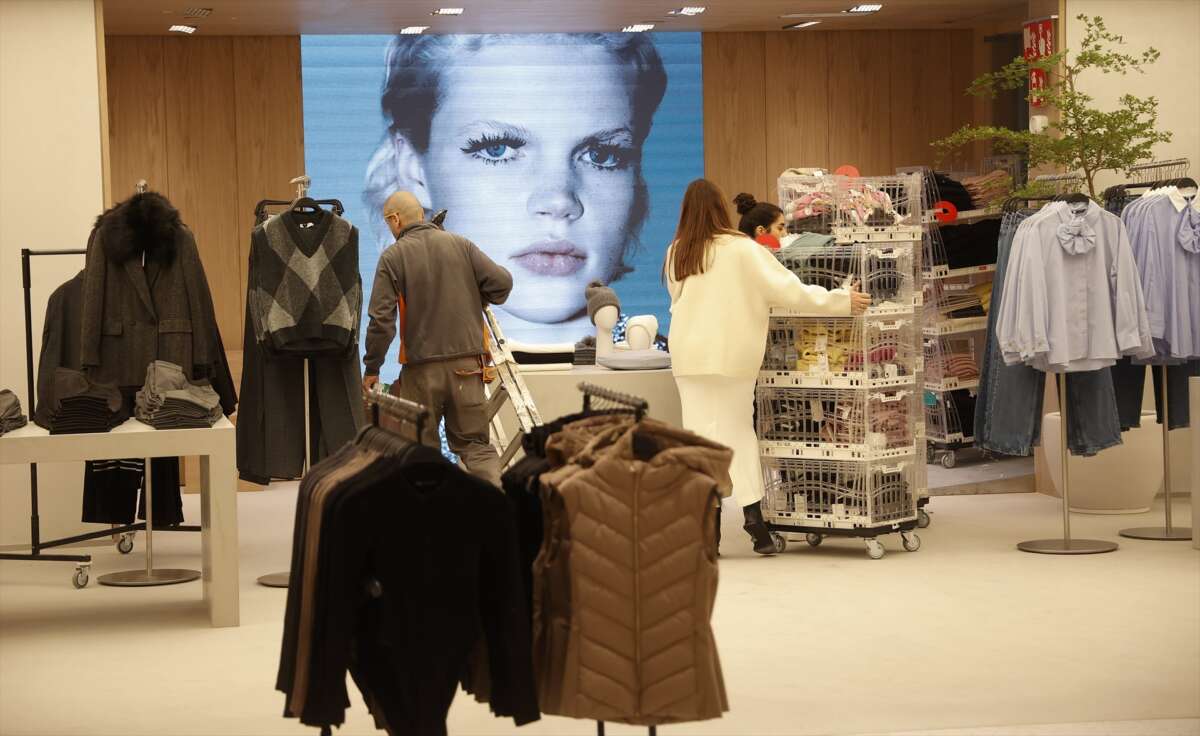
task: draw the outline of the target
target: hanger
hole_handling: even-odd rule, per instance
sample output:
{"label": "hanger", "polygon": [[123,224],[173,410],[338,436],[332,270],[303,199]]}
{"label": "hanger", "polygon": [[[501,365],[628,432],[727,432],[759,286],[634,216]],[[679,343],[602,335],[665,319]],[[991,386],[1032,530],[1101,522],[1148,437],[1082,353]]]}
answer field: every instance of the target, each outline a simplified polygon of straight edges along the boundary
{"label": "hanger", "polygon": [[428,409],[421,404],[387,394],[377,389],[365,394],[364,398],[371,410],[372,423],[359,432],[359,439],[364,439],[370,429],[374,429],[371,441],[378,443],[382,440],[374,435],[381,434],[395,438],[405,439],[379,426],[381,411],[406,423],[414,430],[410,443],[420,444],[425,424],[429,415]]}
{"label": "hanger", "polygon": [[581,382],[576,386],[583,394],[583,404],[582,408],[584,413],[591,413],[606,410],[605,403],[617,405],[618,410],[633,413],[636,421],[641,422],[648,410],[648,403],[645,399],[585,382]]}
{"label": "hanger", "polygon": [[308,191],[311,181],[310,177],[302,175],[293,179],[288,183],[297,184],[297,197],[292,200],[285,200],[265,199],[258,202],[255,208],[255,222],[259,223],[266,219],[266,212],[268,207],[286,205],[291,211],[307,211],[312,212],[319,211],[322,205],[330,206],[335,215],[342,216],[345,210],[341,201],[337,199],[314,199],[308,196]]}

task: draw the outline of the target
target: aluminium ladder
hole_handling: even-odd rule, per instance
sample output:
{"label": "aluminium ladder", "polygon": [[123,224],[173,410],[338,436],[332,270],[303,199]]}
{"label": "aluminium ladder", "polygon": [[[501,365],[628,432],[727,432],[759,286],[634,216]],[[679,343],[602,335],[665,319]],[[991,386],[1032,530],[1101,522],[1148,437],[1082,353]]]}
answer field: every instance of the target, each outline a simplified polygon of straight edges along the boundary
{"label": "aluminium ladder", "polygon": [[512,403],[521,433],[526,433],[543,424],[542,420],[520,370],[509,348],[502,329],[490,307],[485,305],[484,311],[493,366],[500,378],[500,386],[493,390],[488,382],[484,384],[488,402],[487,412],[491,426],[492,442],[500,455],[501,467],[505,469],[512,460],[521,444],[520,434],[509,441],[498,414],[507,399]]}

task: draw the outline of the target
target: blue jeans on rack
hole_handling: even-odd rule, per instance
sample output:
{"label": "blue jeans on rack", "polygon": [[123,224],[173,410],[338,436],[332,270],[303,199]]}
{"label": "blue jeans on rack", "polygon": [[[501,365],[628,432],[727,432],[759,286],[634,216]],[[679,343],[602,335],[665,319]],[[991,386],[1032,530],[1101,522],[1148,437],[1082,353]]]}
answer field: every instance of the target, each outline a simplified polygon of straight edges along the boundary
{"label": "blue jeans on rack", "polygon": [[[1006,365],[996,340],[996,317],[1000,310],[1003,283],[1013,240],[1018,227],[1032,213],[1018,212],[1006,214],[1001,224],[996,272],[994,277],[975,418],[975,443],[980,448],[1007,455],[1028,456],[1039,442],[1043,407],[1045,374],[1024,364]],[[1067,418],[1068,446],[1073,455],[1090,456],[1122,442],[1113,382],[1109,368],[1067,374]]]}

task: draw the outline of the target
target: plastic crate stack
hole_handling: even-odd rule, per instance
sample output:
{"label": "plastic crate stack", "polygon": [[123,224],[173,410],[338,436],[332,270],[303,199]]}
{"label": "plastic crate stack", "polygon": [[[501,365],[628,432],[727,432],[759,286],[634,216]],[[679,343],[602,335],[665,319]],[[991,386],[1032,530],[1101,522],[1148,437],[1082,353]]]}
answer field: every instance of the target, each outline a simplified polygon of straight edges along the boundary
{"label": "plastic crate stack", "polygon": [[790,540],[802,539],[814,547],[830,536],[863,538],[870,558],[879,559],[885,552],[880,536],[899,532],[905,549],[916,552],[921,542],[913,531],[921,518],[918,502],[924,487],[922,387],[920,176],[851,178],[792,171],[779,177],[779,198],[791,232],[811,234],[776,252],[781,262],[807,283],[835,289],[856,281],[873,299],[867,314],[853,318],[809,317],[774,309],[756,396],[757,427],[766,492],[762,511],[780,552]]}
{"label": "plastic crate stack", "polygon": [[934,214],[934,205],[940,198],[933,172],[926,168],[904,169],[922,175],[924,278],[924,298],[923,351],[925,360],[924,405],[927,438],[926,459],[929,463],[939,462],[946,468],[955,467],[958,451],[973,446],[973,417],[986,337],[987,319],[995,262],[955,269],[949,268],[944,237],[944,229],[1001,216],[997,210],[974,210],[957,212],[954,221],[942,223]]}

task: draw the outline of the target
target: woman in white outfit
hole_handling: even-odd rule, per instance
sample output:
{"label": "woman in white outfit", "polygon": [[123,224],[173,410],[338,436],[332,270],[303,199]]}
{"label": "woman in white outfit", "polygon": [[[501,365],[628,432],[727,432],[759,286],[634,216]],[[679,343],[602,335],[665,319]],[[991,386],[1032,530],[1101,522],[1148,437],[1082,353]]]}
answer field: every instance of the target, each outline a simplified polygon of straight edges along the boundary
{"label": "woman in white outfit", "polygon": [[761,506],[764,490],[753,418],[754,388],[765,350],[771,307],[785,307],[815,316],[846,316],[863,312],[871,299],[856,288],[831,290],[803,284],[798,277],[781,265],[771,252],[734,228],[724,195],[714,183],[701,179],[691,182],[685,194],[675,238],[666,255],[664,273],[673,306],[669,339],[673,371],[681,401],[683,426],[689,430],[734,449],[731,471],[734,496],[744,512],[744,527],[753,540],[756,553],[773,554],[774,547],[762,517]]}

